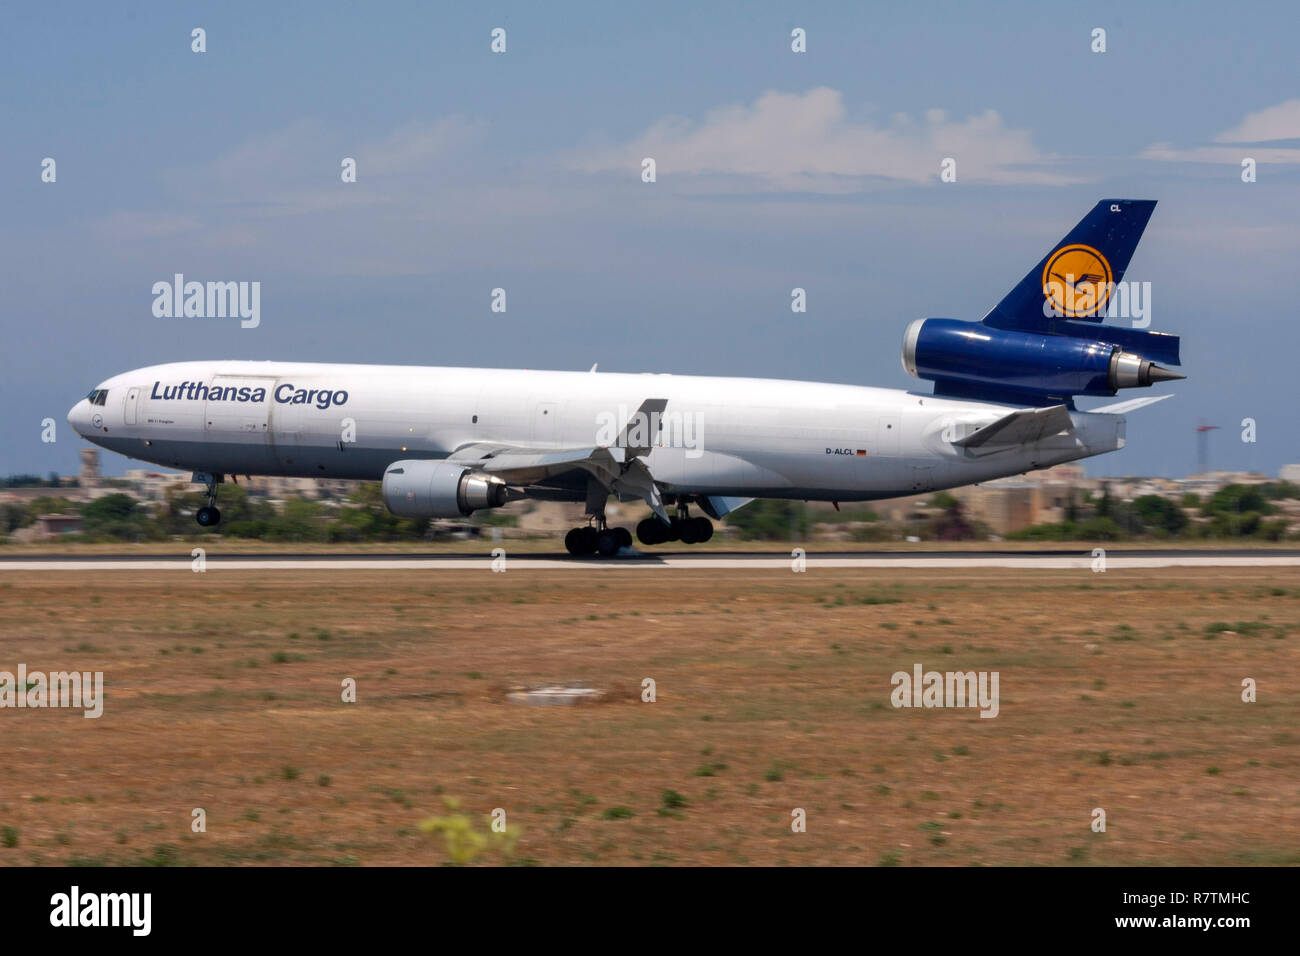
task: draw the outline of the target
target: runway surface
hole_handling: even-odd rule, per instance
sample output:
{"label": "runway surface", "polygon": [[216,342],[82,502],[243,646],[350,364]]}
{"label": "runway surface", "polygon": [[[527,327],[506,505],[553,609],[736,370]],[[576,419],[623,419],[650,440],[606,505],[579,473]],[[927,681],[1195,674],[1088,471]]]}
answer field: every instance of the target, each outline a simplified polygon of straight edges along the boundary
{"label": "runway surface", "polygon": [[[1090,550],[1057,549],[1028,551],[808,551],[802,557],[805,568],[946,568],[1093,569],[1099,558]],[[387,554],[305,553],[222,554],[209,549],[204,554],[206,569],[237,570],[489,570],[499,561],[486,549],[482,554],[394,553]],[[504,550],[504,570],[525,569],[531,570],[770,569],[793,570],[799,557],[789,553],[767,551],[745,552],[623,552],[610,558],[575,558],[566,554],[512,553]],[[1181,567],[1300,567],[1300,550],[1238,549],[1105,549],[1105,569]],[[63,571],[192,570],[195,559],[188,548],[173,556],[117,554],[75,555],[0,555],[0,571]]]}

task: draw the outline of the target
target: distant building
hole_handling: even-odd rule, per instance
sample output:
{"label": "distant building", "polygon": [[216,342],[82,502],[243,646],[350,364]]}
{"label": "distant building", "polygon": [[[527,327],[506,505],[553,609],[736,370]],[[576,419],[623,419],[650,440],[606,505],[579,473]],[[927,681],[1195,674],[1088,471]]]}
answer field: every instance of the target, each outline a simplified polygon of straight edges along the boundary
{"label": "distant building", "polygon": [[79,453],[81,464],[78,479],[79,486],[86,489],[91,489],[99,487],[101,478],[99,460],[99,450],[94,448],[80,448]]}
{"label": "distant building", "polygon": [[26,505],[38,498],[59,498],[75,501],[87,500],[85,492],[78,488],[22,487],[18,488],[9,488],[0,490],[0,503],[10,503]]}
{"label": "distant building", "polygon": [[954,489],[950,493],[963,503],[967,518],[984,523],[994,534],[1003,535],[1037,524],[1064,522],[1069,516],[1071,503],[1080,504],[1085,491],[1100,491],[1100,480],[1086,478],[1083,467],[1075,464],[1063,464],[1015,476]]}
{"label": "distant building", "polygon": [[260,495],[270,499],[335,497],[345,498],[357,491],[363,482],[340,479],[322,479],[284,476],[255,476],[239,477],[237,482],[251,494]]}
{"label": "distant building", "polygon": [[1282,466],[1279,472],[1279,477],[1281,480],[1293,483],[1300,483],[1300,464],[1288,464]]}
{"label": "distant building", "polygon": [[81,516],[77,514],[43,514],[36,517],[33,524],[15,531],[12,536],[14,541],[22,542],[50,540],[68,534],[76,534],[84,530]]}
{"label": "distant building", "polygon": [[251,495],[258,495],[274,500],[293,498],[317,498],[319,494],[319,487],[316,479],[286,476],[259,476],[255,475],[236,478],[240,485]]}
{"label": "distant building", "polygon": [[190,473],[160,471],[148,469],[130,469],[125,472],[122,480],[126,483],[125,487],[118,487],[117,491],[123,491],[142,501],[158,502],[165,501],[169,490],[187,488],[190,483]]}
{"label": "distant building", "polygon": [[1193,474],[1177,481],[1182,492],[1190,492],[1205,496],[1210,496],[1230,484],[1247,485],[1268,483],[1274,479],[1261,473],[1212,470],[1202,474]]}

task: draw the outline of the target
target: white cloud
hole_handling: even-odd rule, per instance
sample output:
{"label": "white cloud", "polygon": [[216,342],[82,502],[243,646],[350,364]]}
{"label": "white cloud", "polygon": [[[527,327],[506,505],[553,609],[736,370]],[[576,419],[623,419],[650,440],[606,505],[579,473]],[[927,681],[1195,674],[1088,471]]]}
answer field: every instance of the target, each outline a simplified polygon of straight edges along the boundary
{"label": "white cloud", "polygon": [[1217,135],[1213,141],[1220,143],[1248,143],[1300,139],[1300,99],[1292,99],[1258,111],[1248,113],[1238,125]]}
{"label": "white cloud", "polygon": [[482,123],[461,117],[452,116],[429,123],[407,123],[379,141],[359,146],[356,152],[359,168],[364,170],[366,175],[391,176],[433,173],[437,169],[439,162],[455,151],[478,139],[482,132]]}
{"label": "white cloud", "polygon": [[1192,162],[1239,165],[1243,159],[1249,157],[1262,164],[1300,164],[1300,148],[1247,145],[1300,139],[1300,99],[1293,99],[1247,114],[1237,125],[1216,135],[1212,142],[1223,144],[1241,144],[1233,146],[1202,146],[1180,149],[1168,143],[1155,143],[1140,152],[1140,158],[1171,162]]}
{"label": "white cloud", "polygon": [[1148,147],[1142,151],[1139,158],[1171,162],[1194,162],[1239,165],[1243,159],[1249,157],[1261,164],[1289,164],[1300,163],[1300,149],[1275,147],[1260,148],[1249,146],[1196,147],[1187,149],[1178,149],[1167,143],[1159,143]]}
{"label": "white cloud", "polygon": [[1008,128],[993,109],[961,120],[950,120],[942,110],[928,110],[921,119],[898,113],[884,124],[849,119],[840,91],[820,86],[802,95],[772,91],[762,95],[751,105],[735,105],[711,111],[700,124],[679,118],[664,118],[626,145],[573,157],[572,167],[587,172],[639,172],[643,157],[654,157],[659,178],[677,175],[742,177],[750,187],[821,192],[853,191],[862,187],[864,179],[877,178],[919,183],[937,182],[941,159],[956,158],[958,181],[1027,184],[1055,184],[1079,181],[1067,174],[1036,168],[1058,158],[1039,152],[1027,131]]}
{"label": "white cloud", "polygon": [[299,120],[282,129],[254,137],[201,164],[171,170],[164,174],[164,182],[176,193],[204,203],[247,204],[280,214],[301,214],[374,202],[375,196],[339,187],[342,158],[356,158],[359,182],[383,182],[404,177],[434,177],[444,168],[449,155],[473,142],[480,131],[480,124],[456,115],[432,121],[408,123],[375,140],[364,142],[349,141],[337,131],[311,119]]}

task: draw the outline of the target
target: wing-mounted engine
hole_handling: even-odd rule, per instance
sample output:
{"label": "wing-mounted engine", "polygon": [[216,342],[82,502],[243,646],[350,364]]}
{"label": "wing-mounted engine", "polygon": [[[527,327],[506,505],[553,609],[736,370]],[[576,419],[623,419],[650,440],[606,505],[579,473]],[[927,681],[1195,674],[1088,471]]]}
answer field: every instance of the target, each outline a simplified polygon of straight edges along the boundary
{"label": "wing-mounted engine", "polygon": [[389,466],[382,480],[382,497],[387,508],[395,515],[414,518],[451,518],[468,516],[477,510],[500,507],[510,499],[508,486],[501,478],[475,471],[464,464],[446,461],[416,460],[401,460]]}

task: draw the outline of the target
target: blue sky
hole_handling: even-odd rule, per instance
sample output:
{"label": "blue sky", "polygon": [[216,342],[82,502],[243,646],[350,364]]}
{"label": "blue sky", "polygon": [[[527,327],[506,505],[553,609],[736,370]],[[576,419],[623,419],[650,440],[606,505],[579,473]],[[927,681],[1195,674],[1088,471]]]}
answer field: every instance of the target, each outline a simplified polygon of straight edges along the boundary
{"label": "blue sky", "polygon": [[[442,5],[425,3],[139,4],[129,8],[75,3],[9,8],[0,40],[0,275],[1,279],[0,473],[75,471],[78,441],[62,420],[72,402],[109,374],[155,362],[219,357],[570,368],[768,376],[927,389],[901,371],[898,354],[905,324],[925,314],[979,319],[1099,198],[1115,196],[1161,200],[1127,278],[1153,282],[1153,328],[1182,335],[1185,381],[1173,399],[1131,417],[1127,449],[1086,463],[1090,474],[1183,474],[1195,468],[1194,427],[1201,418],[1225,428],[1212,436],[1212,465],[1268,471],[1300,459],[1296,374],[1300,241],[1300,94],[1294,10],[1283,4],[864,4]],[[235,321],[155,319],[151,286],[179,271],[189,278],[262,282],[262,325],[246,331]],[[958,182],[939,183],[939,160],[957,158]],[[640,182],[641,156],[657,157],[658,182]],[[491,288],[507,289],[508,313],[489,312]],[[342,157],[358,159],[358,183],[340,182]],[[808,313],[790,313],[792,287],[807,289]],[[1240,159],[1258,158],[1258,182],[1241,182]],[[59,441],[42,444],[40,420],[59,422]],[[492,28],[506,29],[507,53],[489,52]],[[191,28],[207,30],[207,53],[191,53]],[[1240,442],[1241,419],[1257,420],[1257,443]],[[789,51],[794,27],[807,30],[807,54]],[[40,182],[42,158],[57,160],[57,183]],[[1090,52],[1092,28],[1107,29],[1107,52]],[[132,466],[105,452],[106,471]]]}

